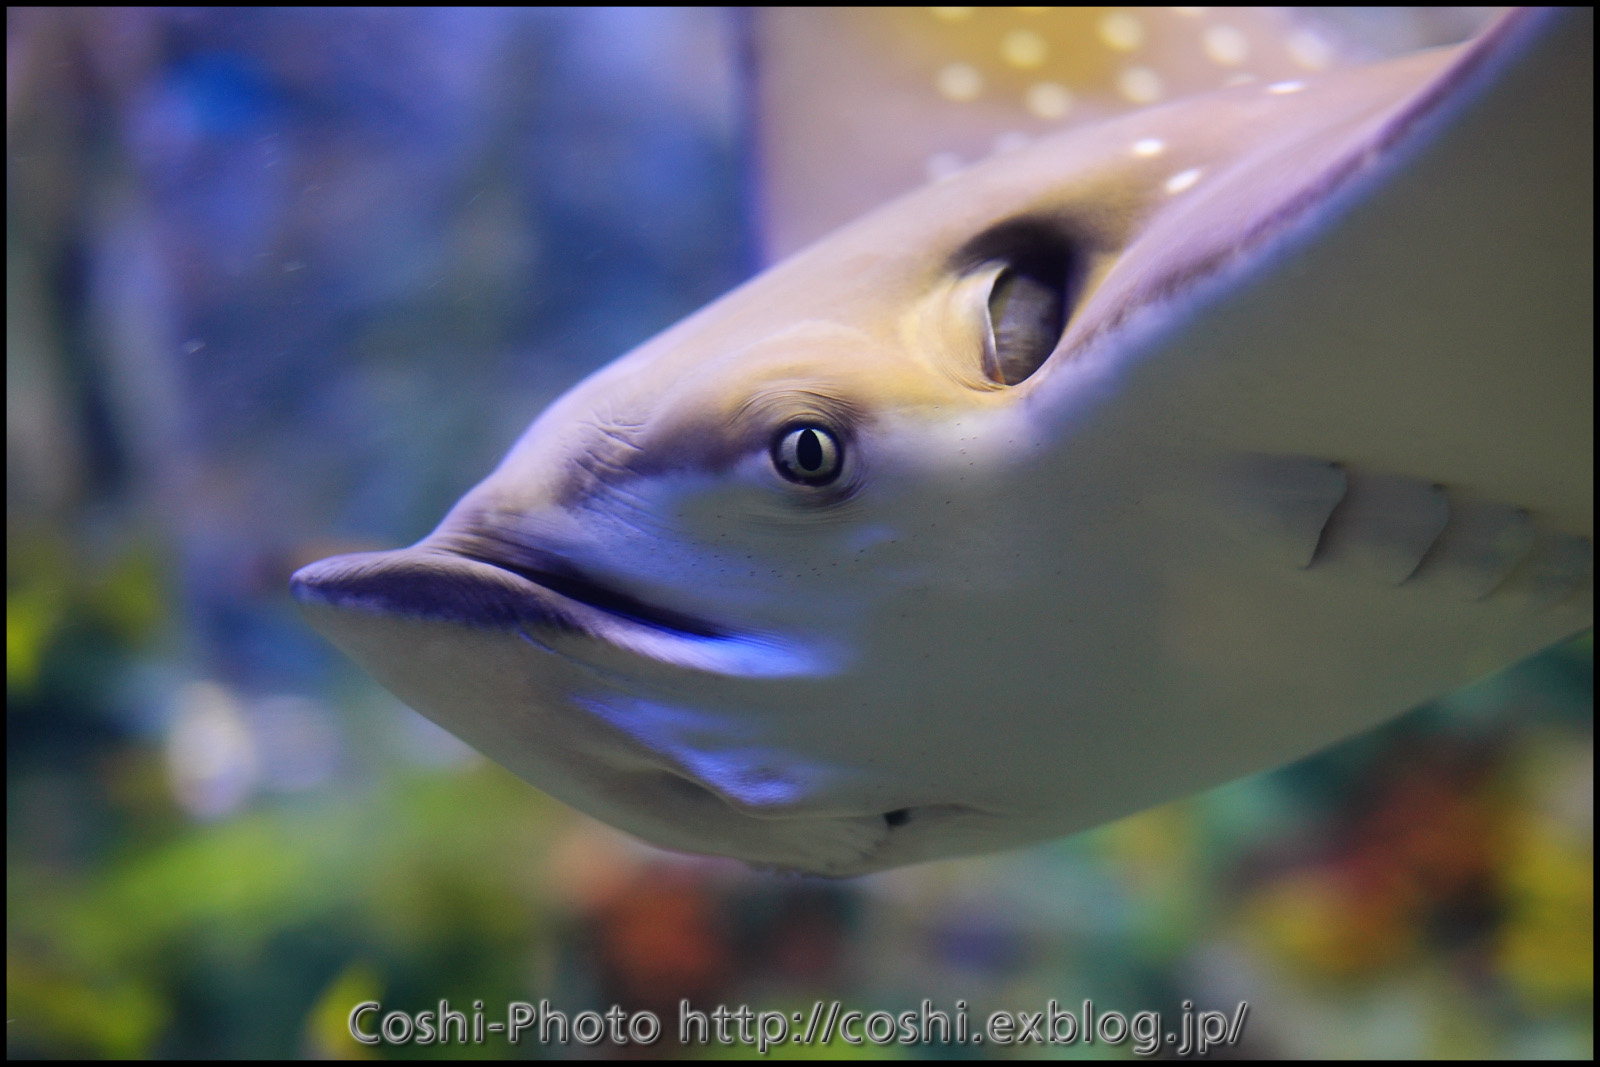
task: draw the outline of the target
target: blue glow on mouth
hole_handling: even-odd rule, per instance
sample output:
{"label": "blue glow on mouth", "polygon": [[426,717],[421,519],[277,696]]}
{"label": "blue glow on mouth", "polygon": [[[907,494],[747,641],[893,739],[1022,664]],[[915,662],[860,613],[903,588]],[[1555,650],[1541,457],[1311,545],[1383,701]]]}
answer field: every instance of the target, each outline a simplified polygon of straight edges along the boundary
{"label": "blue glow on mouth", "polygon": [[655,752],[664,756],[709,789],[733,803],[759,809],[786,809],[817,793],[820,783],[836,776],[826,768],[796,761],[790,752],[749,743],[756,733],[755,724],[726,715],[628,697],[609,697],[605,700],[578,697],[579,704]]}
{"label": "blue glow on mouth", "polygon": [[835,673],[841,665],[842,656],[816,647],[808,648],[755,637],[702,637],[636,627],[616,627],[603,635],[614,644],[650,658],[687,668],[736,677],[763,678],[819,677]]}

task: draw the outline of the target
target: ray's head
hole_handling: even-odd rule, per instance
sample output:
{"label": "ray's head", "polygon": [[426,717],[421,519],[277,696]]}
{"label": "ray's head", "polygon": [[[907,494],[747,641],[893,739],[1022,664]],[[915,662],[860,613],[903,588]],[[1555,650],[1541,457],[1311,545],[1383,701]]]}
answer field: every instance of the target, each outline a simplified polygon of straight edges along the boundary
{"label": "ray's head", "polygon": [[845,271],[783,271],[702,313],[580,384],[541,415],[489,477],[465,495],[435,531],[410,549],[327,559],[296,574],[295,590],[313,622],[401,697],[557,797],[659,843],[801,870],[851,873],[890,863],[887,841],[916,857],[915,836],[938,822],[993,823],[1000,798],[960,795],[891,755],[905,719],[838,704],[872,664],[901,669],[877,622],[910,589],[988,590],[1016,580],[1005,513],[1018,511],[994,476],[1013,466],[1015,397],[1057,348],[1085,282],[1087,261],[1077,235],[1050,220],[1027,218],[996,225],[932,253],[863,254]]}
{"label": "ray's head", "polygon": [[[584,381],[542,414],[490,476],[466,494],[435,531],[409,550],[325,559],[295,575],[295,591],[313,622],[400,697],[559,799],[662,845],[837,875],[1007,845],[1107,815],[1065,786],[1028,736],[971,727],[969,684],[1034,640],[1015,614],[1056,560],[1065,521],[1075,536],[1095,523],[1094,510],[1071,503],[1072,469],[1048,468],[1040,457],[1090,421],[1085,413],[1120,387],[1129,362],[1118,345],[1141,314],[1232,270],[1362,166],[1359,150],[1444,63],[1433,56],[1309,85],[1250,86],[1044,140],[902,199],[781,264]],[[1077,806],[1069,820],[1040,799],[1049,790]],[[1011,680],[1030,699],[1026,670]]]}

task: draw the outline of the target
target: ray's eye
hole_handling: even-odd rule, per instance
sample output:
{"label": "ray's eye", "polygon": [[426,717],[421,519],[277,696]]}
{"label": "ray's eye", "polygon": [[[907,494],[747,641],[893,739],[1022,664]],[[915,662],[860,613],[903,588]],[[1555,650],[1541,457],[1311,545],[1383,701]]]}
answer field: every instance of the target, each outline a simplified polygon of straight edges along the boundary
{"label": "ray's eye", "polygon": [[780,433],[773,447],[773,462],[779,473],[788,480],[802,484],[814,486],[826,485],[836,480],[842,469],[843,451],[839,440],[824,427],[807,425],[790,427]]}

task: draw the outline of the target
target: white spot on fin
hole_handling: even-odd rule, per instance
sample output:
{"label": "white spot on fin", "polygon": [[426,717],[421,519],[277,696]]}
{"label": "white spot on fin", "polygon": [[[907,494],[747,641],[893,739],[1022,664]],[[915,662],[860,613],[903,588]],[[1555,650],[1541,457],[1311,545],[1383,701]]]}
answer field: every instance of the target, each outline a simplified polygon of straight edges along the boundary
{"label": "white spot on fin", "polygon": [[1121,52],[1131,52],[1143,44],[1145,36],[1143,24],[1134,15],[1124,12],[1115,12],[1105,16],[1100,20],[1097,29],[1102,42],[1110,49]]}
{"label": "white spot on fin", "polygon": [[1245,35],[1233,26],[1219,24],[1206,28],[1202,38],[1202,47],[1208,58],[1219,65],[1226,66],[1238,66],[1249,56],[1249,42]]}
{"label": "white spot on fin", "polygon": [[1143,66],[1131,66],[1120,71],[1117,78],[1117,91],[1124,98],[1133,103],[1140,104],[1149,104],[1160,100],[1164,94],[1165,88],[1163,81],[1153,69]]}
{"label": "white spot on fin", "polygon": [[1071,91],[1056,82],[1040,82],[1030,87],[1026,93],[1025,104],[1028,110],[1037,117],[1047,119],[1058,119],[1064,117],[1071,108],[1073,101]]}
{"label": "white spot on fin", "polygon": [[1287,47],[1291,60],[1297,65],[1308,70],[1319,71],[1327,68],[1334,60],[1334,48],[1328,41],[1315,31],[1307,30],[1297,30],[1288,36]]}
{"label": "white spot on fin", "polygon": [[969,64],[963,63],[951,63],[940,69],[935,79],[936,88],[946,99],[956,102],[968,102],[977,98],[982,93],[983,79],[978,70]]}
{"label": "white spot on fin", "polygon": [[1196,184],[1202,174],[1201,168],[1190,168],[1171,176],[1164,185],[1165,191],[1170,194],[1177,194],[1187,190]]}
{"label": "white spot on fin", "polygon": [[1044,61],[1048,53],[1047,43],[1043,37],[1035,31],[1023,29],[1012,31],[1003,38],[1001,44],[1001,55],[1007,64],[1022,69],[1031,69],[1039,67]]}

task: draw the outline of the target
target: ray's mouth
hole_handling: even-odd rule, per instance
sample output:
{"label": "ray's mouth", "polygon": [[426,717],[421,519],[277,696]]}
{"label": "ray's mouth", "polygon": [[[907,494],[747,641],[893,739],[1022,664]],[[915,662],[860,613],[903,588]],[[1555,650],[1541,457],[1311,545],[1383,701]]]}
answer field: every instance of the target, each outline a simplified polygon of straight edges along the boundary
{"label": "ray's mouth", "polygon": [[713,640],[730,637],[727,629],[692,614],[650,603],[593,576],[555,552],[475,532],[399,551],[336,557],[303,567],[290,581],[298,599],[363,611],[498,628],[548,627],[594,633],[597,625],[609,630],[619,622],[670,636]]}
{"label": "ray's mouth", "polygon": [[[499,569],[573,601],[626,620],[657,629],[703,638],[720,638],[728,636],[724,630],[699,617],[650,603],[600,581],[553,553],[478,536],[472,545],[450,547],[450,551],[463,558]],[[485,551],[482,541],[494,546],[506,546],[510,551]]]}

